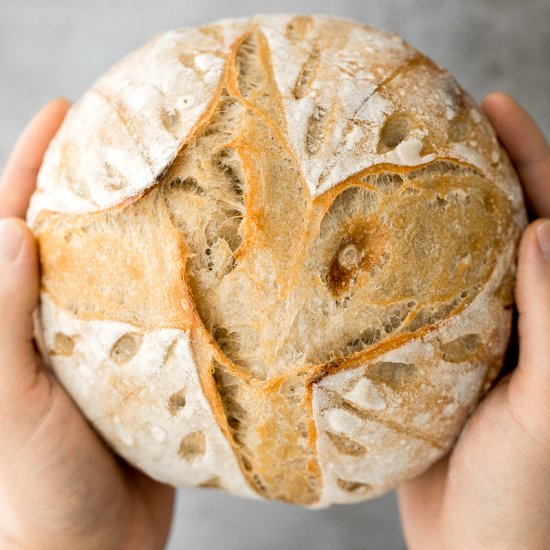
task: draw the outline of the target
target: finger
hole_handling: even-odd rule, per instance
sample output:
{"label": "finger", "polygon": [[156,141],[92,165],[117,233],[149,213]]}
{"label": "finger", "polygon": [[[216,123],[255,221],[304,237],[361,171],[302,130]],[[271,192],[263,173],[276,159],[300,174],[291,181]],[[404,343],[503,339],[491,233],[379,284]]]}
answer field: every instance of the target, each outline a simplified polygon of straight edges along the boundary
{"label": "finger", "polygon": [[0,218],[14,216],[24,218],[27,209],[29,200],[36,184],[36,178],[48,145],[58,129],[70,106],[69,102],[63,99],[56,99],[49,102],[31,121],[25,129],[18,140],[7,163],[3,174],[0,180]]}
{"label": "finger", "polygon": [[495,92],[488,95],[482,102],[482,107],[497,130],[498,136],[509,155],[517,170],[523,185],[527,199],[534,212],[539,216],[550,216],[550,148],[540,128],[524,109],[519,106],[510,96],[502,92]]}
{"label": "finger", "polygon": [[520,409],[527,410],[534,405],[541,405],[550,413],[550,238],[550,220],[544,219],[532,223],[525,232],[520,243],[516,297],[519,316],[518,326],[520,349],[518,366],[510,378],[509,391],[513,400],[522,402]]}
{"label": "finger", "polygon": [[401,483],[397,489],[397,495],[402,524],[407,541],[411,542],[414,538],[414,532],[430,532],[434,527],[434,521],[441,511],[441,507],[444,494],[449,465],[450,455],[449,453],[416,478]]}
{"label": "finger", "polygon": [[37,304],[39,287],[38,282],[38,268],[36,244],[32,234],[23,221],[13,218],[0,220],[0,381],[0,395],[6,395],[14,385],[31,379],[36,374],[36,365],[33,338],[33,329],[32,314]]}

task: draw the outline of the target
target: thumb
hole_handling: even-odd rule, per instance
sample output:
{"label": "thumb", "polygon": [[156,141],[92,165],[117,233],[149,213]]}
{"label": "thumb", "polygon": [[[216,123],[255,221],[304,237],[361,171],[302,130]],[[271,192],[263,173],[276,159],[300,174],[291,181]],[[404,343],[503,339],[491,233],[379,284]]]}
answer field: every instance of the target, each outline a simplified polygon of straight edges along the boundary
{"label": "thumb", "polygon": [[32,314],[37,304],[39,287],[36,243],[32,234],[23,221],[15,218],[0,219],[0,379],[3,387],[0,391],[10,391],[9,387],[35,374],[36,370],[35,348],[33,342],[33,329]]}
{"label": "thumb", "polygon": [[524,233],[520,244],[517,276],[516,299],[519,314],[518,327],[520,348],[519,363],[510,380],[509,397],[521,407],[520,411],[532,410],[533,405],[543,405],[539,412],[550,412],[550,219],[540,219],[530,225]]}

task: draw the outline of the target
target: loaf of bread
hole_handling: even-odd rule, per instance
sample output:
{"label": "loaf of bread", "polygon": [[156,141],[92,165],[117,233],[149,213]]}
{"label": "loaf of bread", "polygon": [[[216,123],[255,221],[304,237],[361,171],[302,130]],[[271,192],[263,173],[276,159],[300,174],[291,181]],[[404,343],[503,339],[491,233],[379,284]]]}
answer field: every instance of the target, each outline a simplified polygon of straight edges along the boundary
{"label": "loaf of bread", "polygon": [[510,331],[517,240],[526,219],[518,180],[486,117],[448,73],[394,35],[349,21],[327,17],[267,15],[163,33],[118,63],[75,104],[48,150],[27,218],[39,239],[42,278],[40,315],[44,355],[64,386],[107,443],[126,460],[153,477],[176,486],[216,487],[238,495],[317,507],[369,499],[422,472],[450,449],[466,419],[499,372]]}

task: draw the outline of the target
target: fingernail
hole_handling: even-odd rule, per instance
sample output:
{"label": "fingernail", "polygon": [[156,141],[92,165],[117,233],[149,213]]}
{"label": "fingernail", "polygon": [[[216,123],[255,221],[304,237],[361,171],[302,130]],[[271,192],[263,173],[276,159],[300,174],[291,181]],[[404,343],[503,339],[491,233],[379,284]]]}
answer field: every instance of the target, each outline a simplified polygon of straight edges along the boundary
{"label": "fingernail", "polygon": [[12,220],[4,219],[0,221],[0,258],[7,262],[13,262],[18,256],[23,238],[23,231],[19,224]]}
{"label": "fingernail", "polygon": [[540,250],[545,260],[550,262],[550,220],[546,220],[538,226],[536,232]]}

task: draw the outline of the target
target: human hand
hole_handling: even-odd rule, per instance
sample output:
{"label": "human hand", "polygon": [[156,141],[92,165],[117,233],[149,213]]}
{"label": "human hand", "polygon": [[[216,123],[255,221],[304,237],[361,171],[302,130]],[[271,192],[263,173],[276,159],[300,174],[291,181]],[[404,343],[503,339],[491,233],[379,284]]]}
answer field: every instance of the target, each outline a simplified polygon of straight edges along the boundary
{"label": "human hand", "polygon": [[79,549],[163,549],[170,530],[174,491],[138,472],[113,455],[92,429],[52,374],[42,366],[34,348],[32,314],[37,304],[39,284],[36,244],[31,233],[20,218],[24,217],[46,147],[61,123],[69,107],[63,99],[51,102],[34,118],[17,143],[0,182],[0,548],[5,549]]}
{"label": "human hand", "polygon": [[[401,485],[398,490],[398,498],[405,537],[411,550],[489,550],[493,549],[536,550],[550,547],[550,363],[550,220],[538,219],[527,228],[520,243],[516,296],[518,312],[519,360],[515,370],[501,379],[483,400],[466,424],[453,450],[421,476]],[[528,203],[535,216],[550,218],[550,149],[541,131],[530,117],[505,93],[492,93],[481,104],[495,127],[519,174]]]}

